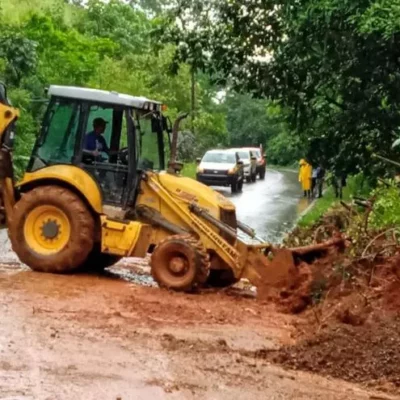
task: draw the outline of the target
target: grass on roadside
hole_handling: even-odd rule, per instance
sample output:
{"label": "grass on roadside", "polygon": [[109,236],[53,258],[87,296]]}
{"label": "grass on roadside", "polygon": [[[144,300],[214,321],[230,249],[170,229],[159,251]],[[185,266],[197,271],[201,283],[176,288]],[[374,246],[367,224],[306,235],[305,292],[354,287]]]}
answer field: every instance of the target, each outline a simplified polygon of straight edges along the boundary
{"label": "grass on roadside", "polygon": [[[340,202],[340,199],[336,199],[333,187],[329,186],[321,199],[316,199],[311,209],[298,221],[298,225],[302,227],[310,227],[322,217],[331,207]],[[360,196],[367,197],[371,190],[368,185],[366,185],[361,175],[349,177],[347,185],[343,190],[343,201],[346,202],[350,201],[355,196]]]}
{"label": "grass on roadside", "polygon": [[302,227],[308,227],[312,225],[331,207],[338,201],[335,197],[334,192],[332,187],[329,187],[325,192],[322,198],[316,199],[314,204],[310,210],[299,220],[298,225]]}
{"label": "grass on roadside", "polygon": [[182,171],[182,175],[189,178],[196,179],[196,170],[197,166],[196,163],[185,163]]}

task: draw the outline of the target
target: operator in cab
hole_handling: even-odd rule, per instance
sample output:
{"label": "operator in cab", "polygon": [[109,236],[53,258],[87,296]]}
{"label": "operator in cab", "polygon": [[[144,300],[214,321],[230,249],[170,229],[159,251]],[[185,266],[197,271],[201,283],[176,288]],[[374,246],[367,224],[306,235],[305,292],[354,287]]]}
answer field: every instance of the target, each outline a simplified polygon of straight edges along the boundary
{"label": "operator in cab", "polygon": [[110,150],[103,135],[105,131],[107,123],[103,118],[95,118],[93,121],[93,130],[85,135],[84,148],[85,153],[90,154],[96,158],[101,157],[101,153],[103,152],[110,155]]}

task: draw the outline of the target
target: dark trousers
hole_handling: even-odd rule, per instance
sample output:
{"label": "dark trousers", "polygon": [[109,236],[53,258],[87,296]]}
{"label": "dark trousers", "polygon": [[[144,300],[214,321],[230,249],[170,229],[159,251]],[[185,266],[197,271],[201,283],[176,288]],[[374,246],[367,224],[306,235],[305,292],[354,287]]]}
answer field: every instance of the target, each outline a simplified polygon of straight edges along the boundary
{"label": "dark trousers", "polygon": [[317,178],[312,178],[311,187],[311,193],[314,198],[315,195],[315,191],[317,183]]}

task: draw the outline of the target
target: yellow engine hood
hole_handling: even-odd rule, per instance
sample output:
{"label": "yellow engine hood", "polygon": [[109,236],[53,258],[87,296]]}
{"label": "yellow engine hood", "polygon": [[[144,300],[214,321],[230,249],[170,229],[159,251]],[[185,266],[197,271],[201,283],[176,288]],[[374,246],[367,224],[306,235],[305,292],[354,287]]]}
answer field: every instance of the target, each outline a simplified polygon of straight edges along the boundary
{"label": "yellow engine hood", "polygon": [[159,181],[163,187],[167,190],[174,196],[178,197],[184,201],[195,202],[200,206],[209,210],[210,213],[216,216],[219,214],[219,208],[232,211],[236,209],[233,203],[221,194],[207,186],[193,179],[174,175],[166,173],[159,173]]}

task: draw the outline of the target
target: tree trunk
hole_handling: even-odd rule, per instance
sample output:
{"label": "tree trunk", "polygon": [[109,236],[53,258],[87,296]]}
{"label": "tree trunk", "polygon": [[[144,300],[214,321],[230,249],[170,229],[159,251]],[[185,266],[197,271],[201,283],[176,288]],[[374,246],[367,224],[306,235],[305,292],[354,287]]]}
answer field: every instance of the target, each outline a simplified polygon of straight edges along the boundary
{"label": "tree trunk", "polygon": [[195,75],[195,69],[192,65],[191,72],[191,130],[193,134],[194,132],[194,125],[195,115],[196,103],[195,105],[196,99],[196,91],[195,84],[196,86]]}

